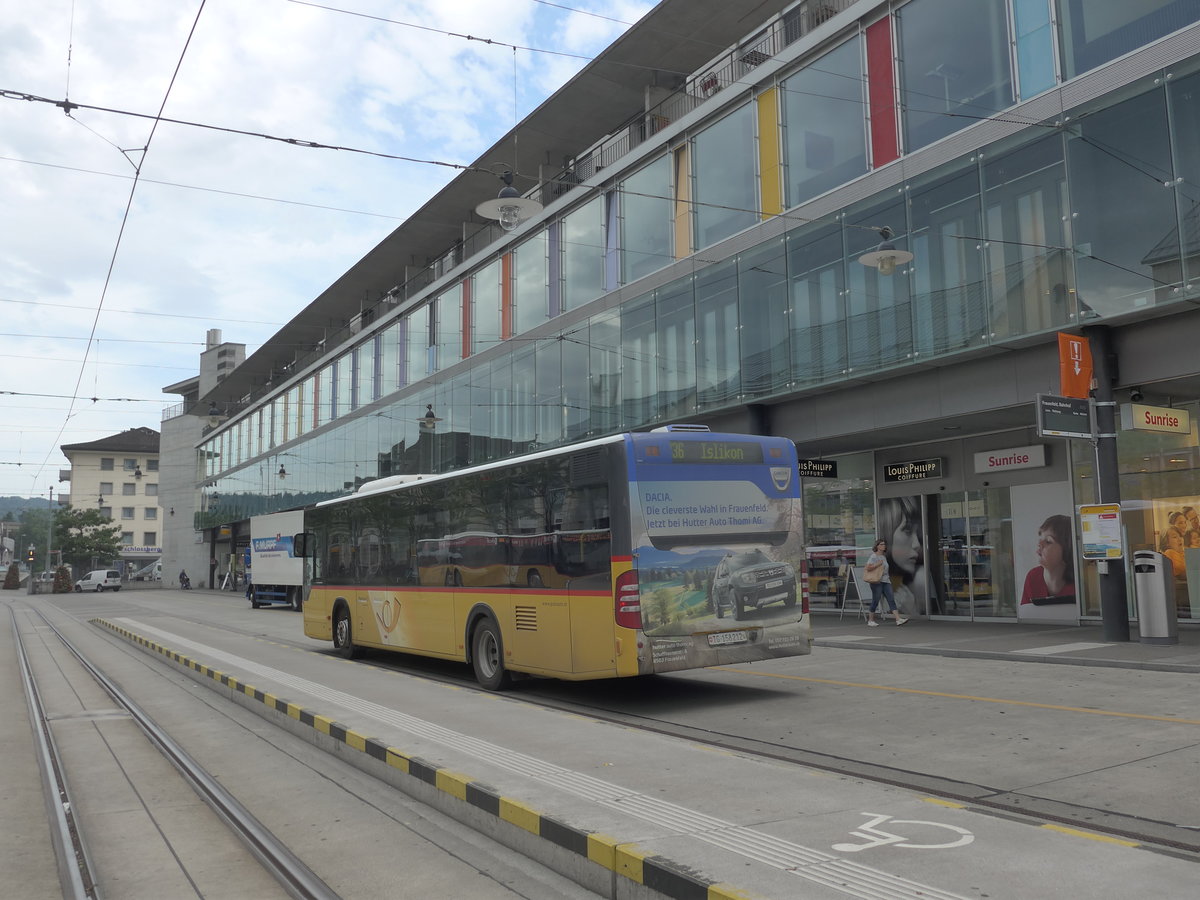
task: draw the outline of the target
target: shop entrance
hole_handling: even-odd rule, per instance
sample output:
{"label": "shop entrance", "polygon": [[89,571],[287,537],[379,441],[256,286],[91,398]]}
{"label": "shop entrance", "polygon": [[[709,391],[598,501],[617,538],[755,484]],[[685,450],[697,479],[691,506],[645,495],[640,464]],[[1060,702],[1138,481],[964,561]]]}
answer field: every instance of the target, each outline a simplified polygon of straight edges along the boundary
{"label": "shop entrance", "polygon": [[1013,538],[1009,488],[989,489],[888,498],[880,501],[880,535],[888,541],[890,566],[898,603],[906,615],[927,615],[931,617],[978,620],[1015,620],[1017,599],[1013,581]]}
{"label": "shop entrance", "polygon": [[1010,497],[1008,488],[991,488],[947,495],[934,495],[929,498],[930,546],[937,548],[935,563],[937,570],[931,584],[930,615],[976,620],[1014,620],[1017,616],[1012,554],[1013,542]]}

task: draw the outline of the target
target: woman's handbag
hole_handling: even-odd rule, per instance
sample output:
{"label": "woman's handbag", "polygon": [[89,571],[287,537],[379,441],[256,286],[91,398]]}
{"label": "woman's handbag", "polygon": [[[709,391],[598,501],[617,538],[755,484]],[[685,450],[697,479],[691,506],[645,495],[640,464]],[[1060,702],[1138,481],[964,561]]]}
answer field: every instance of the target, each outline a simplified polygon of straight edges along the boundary
{"label": "woman's handbag", "polygon": [[868,583],[878,583],[882,582],[884,566],[881,564],[874,568],[868,567],[864,570],[864,580]]}

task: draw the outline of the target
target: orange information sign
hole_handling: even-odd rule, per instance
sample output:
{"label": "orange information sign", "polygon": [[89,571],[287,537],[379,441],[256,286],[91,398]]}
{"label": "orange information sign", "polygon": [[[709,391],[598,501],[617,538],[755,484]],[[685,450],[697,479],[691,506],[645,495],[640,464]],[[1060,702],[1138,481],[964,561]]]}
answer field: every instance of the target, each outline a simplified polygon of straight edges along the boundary
{"label": "orange information sign", "polygon": [[1060,396],[1082,399],[1088,398],[1093,376],[1093,365],[1088,338],[1059,332],[1058,336],[1060,369]]}

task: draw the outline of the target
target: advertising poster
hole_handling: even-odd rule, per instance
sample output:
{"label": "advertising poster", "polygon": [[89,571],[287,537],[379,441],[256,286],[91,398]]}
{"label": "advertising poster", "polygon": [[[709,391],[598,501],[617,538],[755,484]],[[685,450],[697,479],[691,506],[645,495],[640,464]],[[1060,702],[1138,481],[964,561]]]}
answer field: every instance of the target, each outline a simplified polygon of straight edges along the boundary
{"label": "advertising poster", "polygon": [[1200,497],[1174,497],[1155,500],[1153,507],[1154,548],[1165,555],[1170,563],[1176,586],[1175,601],[1181,616],[1192,618],[1200,617],[1200,584],[1192,573],[1200,568]]}
{"label": "advertising poster", "polygon": [[1067,484],[1035,484],[1011,487],[1010,492],[1012,514],[1014,583],[1019,591],[1017,608],[1019,621],[1078,622],[1079,609],[1076,588],[1078,562],[1075,549],[1073,508],[1069,488]]}
{"label": "advertising poster", "polygon": [[892,580],[897,606],[904,616],[923,615],[927,613],[927,572],[923,538],[924,530],[920,495],[880,499],[877,520],[878,537],[887,543],[888,572]]}
{"label": "advertising poster", "polygon": [[752,644],[761,659],[796,646],[803,639],[799,576],[803,558],[797,473],[793,465],[744,464],[696,465],[674,463],[637,466],[631,489],[634,556],[638,573],[643,629],[650,641],[654,664],[659,671],[722,663],[722,649],[735,649],[742,659]]}

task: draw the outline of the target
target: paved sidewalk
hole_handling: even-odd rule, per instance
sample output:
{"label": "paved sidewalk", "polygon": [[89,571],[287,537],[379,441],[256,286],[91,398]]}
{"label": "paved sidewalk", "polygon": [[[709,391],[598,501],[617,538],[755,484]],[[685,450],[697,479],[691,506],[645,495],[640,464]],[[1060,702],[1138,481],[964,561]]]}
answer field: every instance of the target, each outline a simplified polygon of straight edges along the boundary
{"label": "paved sidewalk", "polygon": [[1075,626],[912,619],[899,628],[889,619],[882,619],[879,627],[869,628],[861,617],[855,618],[848,614],[840,619],[836,613],[816,613],[812,618],[816,646],[913,653],[943,656],[1018,660],[1041,663],[1096,666],[1200,673],[1200,626],[1179,626],[1177,644],[1153,644],[1140,642],[1135,622],[1130,625],[1131,640],[1112,644],[1104,641],[1100,624]]}

